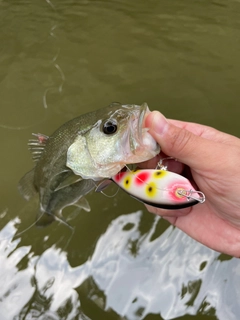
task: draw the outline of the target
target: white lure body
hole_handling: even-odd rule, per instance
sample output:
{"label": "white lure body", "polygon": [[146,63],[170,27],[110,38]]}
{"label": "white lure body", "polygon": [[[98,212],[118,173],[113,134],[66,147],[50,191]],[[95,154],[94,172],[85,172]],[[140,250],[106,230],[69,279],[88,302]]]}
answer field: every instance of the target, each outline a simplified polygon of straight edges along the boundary
{"label": "white lure body", "polygon": [[205,197],[203,193],[196,190],[188,179],[178,174],[165,170],[145,169],[143,170],[120,172],[112,178],[115,183],[133,197],[142,202],[156,207],[170,209],[177,209],[191,206],[205,201]]}

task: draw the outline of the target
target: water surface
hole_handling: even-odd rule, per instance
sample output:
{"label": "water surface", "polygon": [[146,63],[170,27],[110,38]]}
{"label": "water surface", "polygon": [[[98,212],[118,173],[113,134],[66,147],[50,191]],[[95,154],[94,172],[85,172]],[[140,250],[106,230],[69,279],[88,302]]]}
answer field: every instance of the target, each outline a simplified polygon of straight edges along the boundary
{"label": "water surface", "polygon": [[[26,203],[17,192],[17,184],[22,175],[34,165],[26,146],[32,132],[50,134],[62,123],[82,113],[104,107],[113,101],[140,104],[146,101],[151,109],[161,110],[167,117],[202,123],[239,136],[240,36],[240,2],[236,0],[222,1],[107,1],[11,1],[1,0],[0,5],[0,92],[1,100],[0,119],[1,149],[0,252],[0,319],[143,319],[147,320],[166,319],[199,319],[210,316],[214,319],[233,320],[240,314],[240,261],[215,252],[201,245],[146,211],[143,206],[120,191],[114,198],[94,193],[88,196],[91,207],[91,213],[78,212],[73,208],[66,209],[64,214],[74,228],[74,232],[59,223],[55,223],[46,228],[39,229],[34,226],[37,203]],[[26,232],[18,234],[32,225]]]}

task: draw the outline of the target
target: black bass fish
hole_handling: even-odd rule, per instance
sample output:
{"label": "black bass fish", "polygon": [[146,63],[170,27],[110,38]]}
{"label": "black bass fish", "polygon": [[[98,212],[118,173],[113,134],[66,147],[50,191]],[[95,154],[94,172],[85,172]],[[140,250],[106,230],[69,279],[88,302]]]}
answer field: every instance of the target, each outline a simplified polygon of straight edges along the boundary
{"label": "black bass fish", "polygon": [[107,107],[80,116],[65,123],[50,136],[39,134],[34,134],[36,139],[29,140],[29,147],[36,162],[35,166],[32,170],[25,174],[19,183],[19,190],[26,200],[28,200],[35,195],[39,193],[40,209],[40,214],[47,213],[49,222],[55,219],[63,221],[62,209],[70,205],[75,205],[87,211],[90,211],[90,207],[84,196],[96,187],[96,181],[100,181],[106,178],[110,178],[118,173],[125,165],[138,163],[152,158],[159,153],[160,147],[148,132],[147,128],[143,128],[143,121],[145,116],[149,111],[148,107],[146,103],[140,106],[136,105],[123,105],[119,103],[113,103]]}

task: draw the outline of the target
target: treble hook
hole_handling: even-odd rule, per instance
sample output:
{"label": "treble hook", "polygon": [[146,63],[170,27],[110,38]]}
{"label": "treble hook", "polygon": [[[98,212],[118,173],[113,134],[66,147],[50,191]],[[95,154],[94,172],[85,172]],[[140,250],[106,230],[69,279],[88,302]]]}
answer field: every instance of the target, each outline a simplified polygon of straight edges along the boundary
{"label": "treble hook", "polygon": [[177,159],[173,157],[170,156],[159,160],[155,169],[158,170],[162,170],[167,171],[168,167],[167,165],[163,165],[163,161],[167,160],[171,160],[169,159],[177,161]]}
{"label": "treble hook", "polygon": [[[200,203],[204,203],[206,198],[204,193],[200,191],[192,190],[188,190],[180,189],[182,190],[177,190],[177,193],[181,196],[185,196],[189,202],[189,200],[195,200],[199,202]],[[193,194],[195,193],[199,195],[199,197],[194,197]]]}

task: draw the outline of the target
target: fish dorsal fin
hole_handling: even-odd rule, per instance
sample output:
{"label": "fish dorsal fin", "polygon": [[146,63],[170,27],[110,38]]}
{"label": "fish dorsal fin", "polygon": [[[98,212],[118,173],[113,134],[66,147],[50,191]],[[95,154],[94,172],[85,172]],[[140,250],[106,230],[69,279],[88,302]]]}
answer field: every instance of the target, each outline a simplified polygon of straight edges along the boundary
{"label": "fish dorsal fin", "polygon": [[32,135],[38,139],[30,139],[28,143],[29,150],[31,151],[32,155],[32,157],[33,161],[37,161],[39,160],[46,145],[46,143],[49,138],[49,137],[43,134],[39,133],[37,134],[33,133]]}

